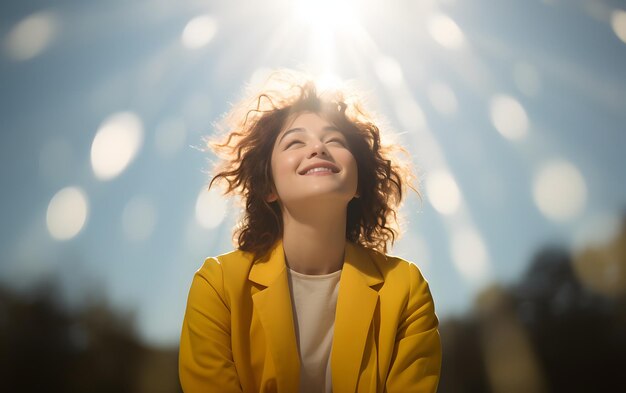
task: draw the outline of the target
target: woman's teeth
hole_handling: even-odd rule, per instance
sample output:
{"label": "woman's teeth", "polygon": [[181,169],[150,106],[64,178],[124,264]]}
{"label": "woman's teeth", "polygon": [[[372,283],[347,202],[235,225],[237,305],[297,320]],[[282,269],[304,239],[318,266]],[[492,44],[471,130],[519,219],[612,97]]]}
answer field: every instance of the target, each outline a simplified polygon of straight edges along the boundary
{"label": "woman's teeth", "polygon": [[319,168],[315,168],[311,169],[304,174],[306,175],[317,172],[332,172],[332,170],[328,168],[322,167],[317,167]]}

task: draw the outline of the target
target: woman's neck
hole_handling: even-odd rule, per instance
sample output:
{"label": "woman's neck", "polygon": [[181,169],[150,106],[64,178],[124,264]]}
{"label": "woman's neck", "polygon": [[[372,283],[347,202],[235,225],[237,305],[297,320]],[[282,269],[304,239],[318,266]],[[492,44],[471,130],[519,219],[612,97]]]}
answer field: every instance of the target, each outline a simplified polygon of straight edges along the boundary
{"label": "woman's neck", "polygon": [[340,270],[343,265],[346,242],[346,221],[347,207],[333,209],[327,206],[321,206],[322,208],[301,209],[296,211],[283,210],[283,222],[284,226],[283,239],[283,246],[287,265],[293,270],[300,273],[312,275],[328,274]]}

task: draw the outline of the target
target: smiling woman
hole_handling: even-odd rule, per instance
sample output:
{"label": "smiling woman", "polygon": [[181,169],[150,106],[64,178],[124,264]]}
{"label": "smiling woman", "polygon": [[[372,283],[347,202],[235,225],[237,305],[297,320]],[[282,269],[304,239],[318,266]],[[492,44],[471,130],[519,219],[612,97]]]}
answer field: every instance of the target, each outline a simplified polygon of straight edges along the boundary
{"label": "smiling woman", "polygon": [[398,235],[397,212],[407,187],[412,188],[410,166],[394,153],[405,151],[399,146],[382,144],[380,130],[360,103],[358,94],[339,89],[318,92],[315,82],[306,75],[284,71],[273,74],[269,81],[279,88],[267,87],[231,110],[222,124],[225,135],[208,142],[221,159],[209,187],[216,181],[226,181],[226,194],[240,195],[245,205],[244,214],[234,236],[237,250],[206,260],[192,280],[181,337],[179,370],[182,387],[187,392],[374,392],[435,391],[439,380],[441,353],[438,322],[428,284],[414,263],[385,254]]}

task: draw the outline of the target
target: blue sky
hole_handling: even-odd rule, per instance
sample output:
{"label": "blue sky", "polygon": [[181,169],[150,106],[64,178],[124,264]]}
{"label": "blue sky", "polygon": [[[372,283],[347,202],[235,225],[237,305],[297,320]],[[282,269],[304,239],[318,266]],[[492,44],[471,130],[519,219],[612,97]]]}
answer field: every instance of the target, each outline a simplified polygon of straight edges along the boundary
{"label": "blue sky", "polygon": [[440,318],[470,311],[476,292],[491,282],[514,283],[542,245],[557,244],[572,250],[609,239],[626,204],[626,72],[626,8],[617,1],[392,1],[339,2],[332,11],[308,6],[305,1],[229,2],[163,1],[29,2],[2,5],[0,15],[0,112],[1,192],[0,281],[24,293],[45,276],[59,280],[68,306],[79,306],[92,296],[102,295],[118,309],[135,314],[138,331],[148,342],[160,345],[176,345],[191,277],[205,258],[232,250],[231,233],[238,213],[233,203],[214,193],[203,192],[212,155],[202,151],[203,137],[214,132],[213,123],[242,96],[244,84],[261,82],[270,70],[283,67],[305,69],[331,80],[355,80],[370,96],[371,107],[387,119],[387,127],[410,152],[418,168],[423,202],[410,193],[402,210],[407,219],[403,237],[390,252],[415,262],[429,280]]}

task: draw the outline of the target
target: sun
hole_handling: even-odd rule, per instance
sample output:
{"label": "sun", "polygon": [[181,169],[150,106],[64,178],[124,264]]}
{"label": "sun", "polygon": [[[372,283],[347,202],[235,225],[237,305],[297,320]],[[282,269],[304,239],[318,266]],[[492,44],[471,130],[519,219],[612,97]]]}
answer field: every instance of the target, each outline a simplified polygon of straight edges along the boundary
{"label": "sun", "polygon": [[312,64],[317,64],[320,72],[330,72],[336,68],[334,55],[335,47],[335,42],[339,36],[354,36],[359,30],[360,26],[358,18],[358,11],[353,0],[296,0],[293,5],[293,21],[300,27],[306,30],[309,41],[309,58]]}
{"label": "sun", "polygon": [[340,31],[349,31],[358,25],[357,10],[356,5],[354,0],[297,0],[294,5],[294,16],[296,20],[306,25],[310,28],[314,30],[326,31],[330,30],[335,32]]}

